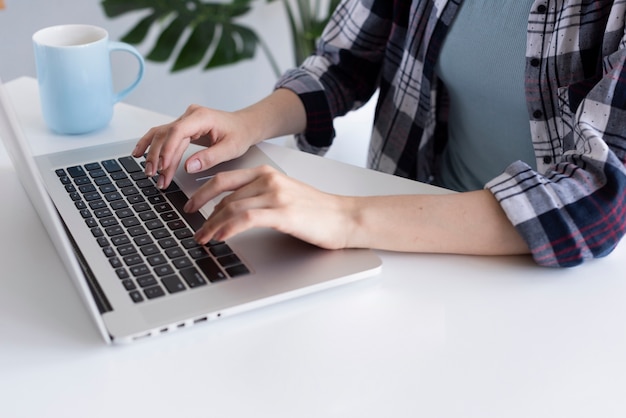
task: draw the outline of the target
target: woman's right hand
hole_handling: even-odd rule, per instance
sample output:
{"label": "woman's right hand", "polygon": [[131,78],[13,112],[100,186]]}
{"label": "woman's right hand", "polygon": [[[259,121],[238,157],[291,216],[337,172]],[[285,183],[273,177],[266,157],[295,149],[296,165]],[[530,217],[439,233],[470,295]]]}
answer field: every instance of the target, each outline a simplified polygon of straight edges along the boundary
{"label": "woman's right hand", "polygon": [[193,154],[185,162],[185,168],[188,173],[195,173],[208,169],[220,163],[240,156],[252,145],[259,141],[248,130],[244,118],[240,113],[219,111],[196,105],[191,105],[179,118],[170,123],[151,128],[138,142],[132,154],[136,157],[140,157],[147,151],[145,172],[149,176],[153,176],[159,173],[157,187],[162,188],[168,187],[172,179],[185,151],[191,142],[208,147]]}

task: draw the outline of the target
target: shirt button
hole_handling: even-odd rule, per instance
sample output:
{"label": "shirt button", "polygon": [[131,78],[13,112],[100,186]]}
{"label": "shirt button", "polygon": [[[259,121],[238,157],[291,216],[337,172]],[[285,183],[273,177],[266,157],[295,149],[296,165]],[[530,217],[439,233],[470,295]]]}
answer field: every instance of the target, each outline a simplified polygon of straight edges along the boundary
{"label": "shirt button", "polygon": [[552,157],[548,156],[544,156],[543,159],[543,163],[547,165],[547,164],[551,164],[552,162]]}
{"label": "shirt button", "polygon": [[537,12],[542,14],[546,13],[547,9],[546,5],[542,4],[537,7]]}
{"label": "shirt button", "polygon": [[533,67],[538,67],[540,64],[541,60],[537,58],[532,58],[530,62],[530,65]]}
{"label": "shirt button", "polygon": [[533,116],[535,119],[539,119],[542,118],[543,114],[544,113],[540,110],[536,110],[533,112]]}

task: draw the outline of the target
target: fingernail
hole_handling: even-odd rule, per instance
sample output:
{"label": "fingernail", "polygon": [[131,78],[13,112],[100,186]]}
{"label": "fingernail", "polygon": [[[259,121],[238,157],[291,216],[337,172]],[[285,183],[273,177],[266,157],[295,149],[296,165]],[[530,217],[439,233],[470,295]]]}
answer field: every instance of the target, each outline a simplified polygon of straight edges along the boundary
{"label": "fingernail", "polygon": [[152,176],[154,175],[153,170],[153,166],[151,162],[146,162],[145,171],[146,175],[148,176]]}
{"label": "fingernail", "polygon": [[158,177],[157,184],[157,188],[162,189],[164,189],[165,183],[164,177],[162,175]]}
{"label": "fingernail", "polygon": [[201,164],[199,160],[195,159],[190,161],[189,161],[187,165],[187,171],[190,173],[194,173],[201,170]]}
{"label": "fingernail", "polygon": [[132,154],[134,157],[138,157],[138,153],[137,155],[138,149],[138,145],[136,146],[135,147],[132,153]]}
{"label": "fingernail", "polygon": [[192,203],[190,199],[184,206],[183,209],[186,212],[190,212],[192,207]]}

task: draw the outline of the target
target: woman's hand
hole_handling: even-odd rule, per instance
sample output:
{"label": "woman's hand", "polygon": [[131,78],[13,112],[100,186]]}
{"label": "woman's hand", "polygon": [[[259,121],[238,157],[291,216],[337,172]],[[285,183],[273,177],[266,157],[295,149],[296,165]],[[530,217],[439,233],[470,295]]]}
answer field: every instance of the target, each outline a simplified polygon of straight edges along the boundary
{"label": "woman's hand", "polygon": [[148,176],[153,176],[159,173],[158,188],[166,188],[170,183],[186,149],[191,142],[209,147],[190,156],[185,163],[185,168],[188,172],[193,173],[205,170],[221,162],[235,158],[243,154],[253,143],[254,137],[248,133],[245,121],[239,114],[214,110],[195,105],[191,105],[182,116],[170,123],[152,128],[139,140],[133,152],[133,156],[138,157],[142,155],[149,149],[146,159],[146,166],[145,171]]}
{"label": "woman's hand", "polygon": [[252,228],[261,227],[272,228],[323,248],[334,249],[346,247],[353,223],[350,214],[351,198],[324,193],[289,177],[268,166],[219,173],[197,190],[185,207],[185,211],[190,212],[196,211],[209,201],[224,192],[232,192],[219,203],[201,228],[196,232],[195,237],[198,242],[204,244],[212,239],[225,240],[239,233]]}
{"label": "woman's hand", "polygon": [[270,167],[264,166],[219,173],[197,190],[185,207],[186,212],[197,211],[210,200],[225,192],[232,192],[222,200],[195,235],[195,240],[204,245],[211,239],[226,240],[237,234],[252,228],[268,227],[326,249],[352,248],[372,248],[395,251],[491,255],[528,253],[528,247],[506,216],[492,194],[486,190],[463,193],[435,195],[349,196],[342,196],[326,193],[291,178]]}
{"label": "woman's hand", "polygon": [[190,156],[185,163],[186,172],[194,173],[208,169],[220,163],[240,156],[251,146],[265,139],[302,132],[306,129],[306,115],[303,104],[295,93],[285,89],[277,89],[264,99],[246,108],[233,112],[227,112],[210,109],[192,104],[181,117],[170,123],[152,128],[139,140],[132,155],[138,157],[142,155],[149,149],[146,159],[146,175],[153,176],[159,171],[158,188],[166,188],[170,183],[185,151],[191,142],[209,147]]}

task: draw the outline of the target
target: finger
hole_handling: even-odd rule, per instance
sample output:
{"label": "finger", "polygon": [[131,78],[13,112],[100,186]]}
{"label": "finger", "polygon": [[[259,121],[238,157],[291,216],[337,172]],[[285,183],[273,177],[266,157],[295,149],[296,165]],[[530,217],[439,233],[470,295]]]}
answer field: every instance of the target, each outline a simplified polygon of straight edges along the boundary
{"label": "finger", "polygon": [[151,177],[156,175],[160,165],[160,159],[161,147],[163,142],[164,132],[167,128],[162,128],[155,131],[150,146],[146,155],[145,175]]}
{"label": "finger", "polygon": [[168,124],[151,129],[140,141],[137,148],[137,152],[139,155],[149,147],[148,153],[146,157],[146,175],[153,176],[158,171],[166,169],[175,161],[175,166],[179,163],[181,154],[177,153],[180,149],[180,142],[183,141],[185,148],[191,139],[199,137],[207,134],[202,125],[203,120],[201,107],[194,105],[190,105],[187,109],[184,114],[174,121]]}
{"label": "finger", "polygon": [[220,163],[231,160],[240,156],[248,149],[232,140],[216,140],[212,145],[207,148],[197,152],[190,156],[185,162],[185,170],[189,173],[197,173],[211,168]]}
{"label": "finger", "polygon": [[149,129],[147,133],[143,135],[137,143],[132,153],[133,156],[137,158],[141,157],[146,151],[152,142],[154,136],[158,129],[163,128],[160,126],[158,127],[154,127]]}
{"label": "finger", "polygon": [[240,196],[251,196],[259,193],[252,188],[248,191],[244,191],[240,190],[268,172],[269,167],[258,167],[252,168],[221,172],[217,174],[198,189],[190,198],[184,209],[188,212],[194,212],[200,209],[204,204],[225,192],[231,192],[237,190]]}
{"label": "finger", "polygon": [[159,172],[159,177],[157,183],[157,187],[161,189],[168,188],[177,170],[183,155],[187,147],[188,142],[182,140],[178,145],[178,147],[172,154],[167,165],[163,163],[161,168]]}
{"label": "finger", "polygon": [[280,224],[280,212],[268,207],[267,199],[263,195],[238,201],[215,209],[199,230],[194,234],[194,238],[199,244],[203,245],[212,240],[224,241],[238,234],[250,229],[260,227],[267,227],[277,229]]}

